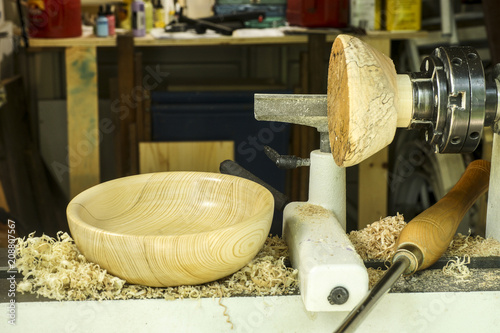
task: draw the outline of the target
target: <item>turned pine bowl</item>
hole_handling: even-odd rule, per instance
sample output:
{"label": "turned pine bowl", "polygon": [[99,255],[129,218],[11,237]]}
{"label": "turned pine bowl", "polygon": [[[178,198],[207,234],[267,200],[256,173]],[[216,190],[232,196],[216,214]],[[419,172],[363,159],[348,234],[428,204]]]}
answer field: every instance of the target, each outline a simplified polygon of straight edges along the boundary
{"label": "turned pine bowl", "polygon": [[274,211],[274,201],[270,192],[259,184],[239,177],[215,173],[193,172],[164,172],[126,177],[99,184],[77,195],[68,205],[67,214],[70,231],[78,248],[88,260],[98,264],[112,274],[122,278],[129,283],[158,287],[201,284],[219,279],[235,272],[247,264],[258,252],[268,236]]}

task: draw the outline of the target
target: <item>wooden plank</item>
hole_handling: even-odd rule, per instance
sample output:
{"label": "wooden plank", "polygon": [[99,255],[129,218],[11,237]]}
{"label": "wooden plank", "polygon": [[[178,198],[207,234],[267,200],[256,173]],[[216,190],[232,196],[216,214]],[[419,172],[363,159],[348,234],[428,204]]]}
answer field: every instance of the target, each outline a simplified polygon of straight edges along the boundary
{"label": "wooden plank", "polygon": [[68,130],[68,155],[70,196],[73,197],[84,190],[99,183],[100,179],[99,152],[99,131],[98,126],[99,122],[98,109],[97,76],[96,47],[70,47],[65,50],[66,68],[67,100]]}
{"label": "wooden plank", "polygon": [[144,142],[139,144],[140,164],[140,173],[144,173],[166,171],[194,171],[219,172],[219,167],[220,163],[227,159],[234,160],[234,141],[204,141],[200,142]]}
{"label": "wooden plank", "polygon": [[358,229],[361,229],[387,215],[387,196],[388,192],[387,175],[388,148],[386,148],[359,164],[359,182],[358,205]]}
{"label": "wooden plank", "polygon": [[[276,37],[232,37],[220,36],[207,38],[207,37],[188,39],[156,39],[149,35],[135,38],[135,45],[149,47],[186,46],[221,45],[248,45],[271,44],[306,44],[308,39],[307,33],[318,32],[327,35],[327,42],[332,42],[340,31],[331,29],[322,31],[315,29],[305,29],[299,34],[293,34]],[[101,38],[93,36],[84,36],[86,37],[56,39],[30,38],[30,49],[43,48],[87,47],[112,47],[116,46],[117,41],[116,37]],[[416,38],[424,38],[428,36],[427,31],[411,32],[400,32],[372,31],[365,37],[371,39],[377,39],[398,40]]]}
{"label": "wooden plank", "polygon": [[[279,37],[232,37],[218,36],[211,38],[173,39],[156,39],[149,35],[148,36],[134,39],[137,46],[189,46],[212,45],[246,45],[269,44],[302,44],[307,42],[307,35],[295,35]],[[101,47],[114,47],[117,43],[117,38],[110,37],[108,38],[101,38],[92,36],[86,37],[56,39],[30,38],[30,48],[74,47],[75,46],[84,47],[88,46]]]}

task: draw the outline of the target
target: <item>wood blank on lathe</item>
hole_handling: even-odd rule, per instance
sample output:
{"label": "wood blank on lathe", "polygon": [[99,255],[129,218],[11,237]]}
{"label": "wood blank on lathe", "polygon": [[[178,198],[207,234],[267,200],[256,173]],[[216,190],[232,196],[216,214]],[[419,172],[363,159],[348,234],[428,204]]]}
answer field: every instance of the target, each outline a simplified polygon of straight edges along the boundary
{"label": "wood blank on lathe", "polygon": [[[411,83],[407,76],[398,77],[392,60],[356,37],[345,35],[339,35],[333,44],[329,64],[327,101],[330,144],[335,161],[340,166],[351,166],[359,163],[382,149],[392,142],[399,121],[401,125],[408,121],[412,109],[411,90]],[[398,98],[401,90],[404,98]],[[400,109],[402,114],[398,115]]]}

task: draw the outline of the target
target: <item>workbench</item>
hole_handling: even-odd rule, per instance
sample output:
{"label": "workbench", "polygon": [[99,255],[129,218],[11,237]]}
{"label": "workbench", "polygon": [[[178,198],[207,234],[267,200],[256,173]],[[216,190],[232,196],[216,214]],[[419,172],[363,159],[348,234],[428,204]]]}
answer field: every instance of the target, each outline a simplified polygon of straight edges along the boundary
{"label": "workbench", "polygon": [[[0,331],[5,332],[103,332],[196,332],[263,332],[276,333],[333,332],[346,316],[348,312],[309,312],[305,310],[301,295],[242,297],[163,300],[165,299],[89,301],[56,301],[30,294],[15,293],[15,298],[8,296],[9,282],[6,264],[7,260],[6,251],[0,251],[0,306],[6,309],[11,299],[15,299],[15,326],[8,323],[6,310],[0,321]],[[500,306],[499,279],[489,288],[481,288],[479,283],[467,282],[455,285],[449,278],[447,285],[426,282],[424,288],[418,281],[401,279],[391,292],[384,296],[359,328],[359,332],[379,333],[394,332],[406,333],[424,332],[431,333],[454,332],[496,332],[500,322],[497,310]],[[500,271],[497,267],[474,272],[479,276],[481,271],[497,275]],[[17,274],[17,281],[21,281],[21,275]],[[418,272],[416,279],[425,272]]]}
{"label": "workbench", "polygon": [[[67,104],[68,153],[70,198],[84,190],[100,182],[98,91],[97,79],[98,73],[96,54],[97,48],[117,46],[117,37],[100,38],[88,37],[61,39],[29,39],[30,51],[37,52],[49,49],[60,51],[64,51],[65,57]],[[308,45],[308,93],[324,93],[322,86],[323,76],[326,71],[324,57],[338,33],[325,30],[307,30],[301,34],[286,35],[282,37],[228,37],[184,39],[155,39],[150,36],[134,39],[134,47],[180,47],[240,45],[273,45],[277,46],[292,45]],[[387,199],[387,169],[388,153],[386,149],[360,165],[359,185],[363,190],[359,191],[359,213],[358,220],[368,223],[386,215]],[[370,32],[361,38],[382,52],[390,55],[390,40],[397,40],[424,37],[427,32]]]}
{"label": "workbench", "polygon": [[[288,296],[248,297],[232,297],[221,301],[227,308],[233,327],[225,319],[223,306],[219,305],[219,299],[204,298],[199,300],[189,299],[171,301],[161,300],[75,301],[52,301],[18,302],[16,310],[17,318],[15,327],[9,326],[5,315],[0,322],[0,329],[4,332],[90,332],[181,332],[185,333],[200,332],[261,332],[278,333],[333,332],[348,313],[308,312],[304,309],[300,295]],[[393,293],[386,295],[359,328],[359,332],[372,333],[394,332],[407,333],[424,332],[431,333],[454,332],[495,332],[500,323],[500,318],[494,314],[500,306],[499,292],[447,293],[438,293],[413,293],[409,294]]]}

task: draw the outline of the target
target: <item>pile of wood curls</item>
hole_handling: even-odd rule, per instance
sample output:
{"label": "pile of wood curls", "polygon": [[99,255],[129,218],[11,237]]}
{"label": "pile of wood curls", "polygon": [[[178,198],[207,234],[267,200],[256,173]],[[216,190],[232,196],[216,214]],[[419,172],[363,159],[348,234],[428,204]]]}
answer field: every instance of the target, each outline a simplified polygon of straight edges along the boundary
{"label": "pile of wood curls", "polygon": [[129,285],[123,280],[108,273],[98,265],[90,262],[80,253],[71,237],[66,233],[60,232],[55,239],[44,235],[40,237],[35,237],[34,233],[25,238],[18,238],[17,243],[17,267],[23,276],[23,280],[18,283],[18,291],[22,293],[28,292],[56,300],[96,300],[119,299],[142,299],[163,298],[169,300],[186,298],[215,297],[227,297],[235,295],[250,295],[254,296],[291,294],[295,292],[298,284],[297,276],[298,271],[285,265],[285,261],[288,257],[288,249],[283,240],[278,237],[268,237],[263,247],[254,259],[241,269],[232,275],[220,280],[201,285],[158,288],[136,285]]}

